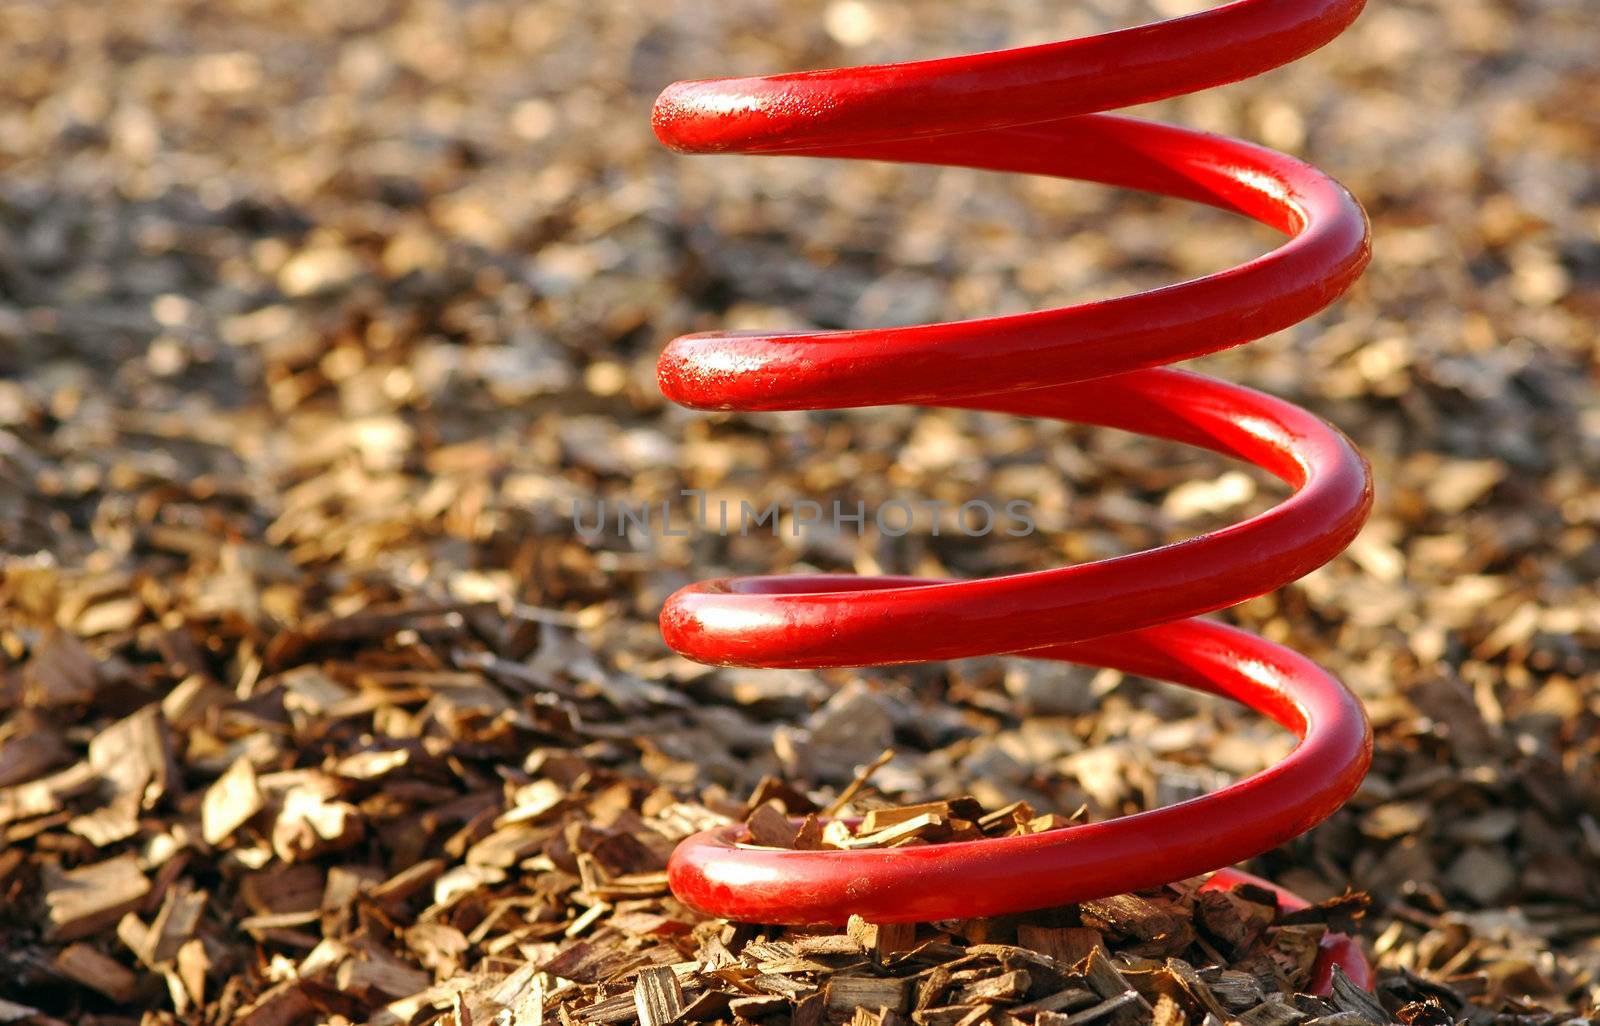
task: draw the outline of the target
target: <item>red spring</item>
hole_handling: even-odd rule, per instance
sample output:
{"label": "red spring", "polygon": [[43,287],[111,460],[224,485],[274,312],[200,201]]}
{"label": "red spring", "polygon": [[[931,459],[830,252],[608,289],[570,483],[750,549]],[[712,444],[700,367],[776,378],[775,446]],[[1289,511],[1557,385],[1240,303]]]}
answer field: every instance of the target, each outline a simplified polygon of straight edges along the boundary
{"label": "red spring", "polygon": [[[769,923],[842,923],[852,912],[872,921],[931,921],[1007,914],[1156,886],[1233,864],[1284,843],[1327,817],[1355,791],[1370,761],[1371,733],[1357,699],[1309,660],[1270,641],[1197,617],[1283,586],[1328,561],[1351,541],[1371,508],[1371,481],[1366,463],[1338,430],[1298,407],[1245,388],[1160,365],[1246,343],[1310,317],[1347,290],[1368,262],[1368,227],[1362,209],[1343,187],[1306,163],[1245,142],[1099,112],[1244,79],[1300,57],[1335,37],[1356,17],[1365,0],[1239,0],[1189,17],[1054,44],[905,64],[673,84],[655,102],[656,135],[674,150],[860,158],[1052,175],[1180,197],[1247,215],[1290,236],[1275,252],[1219,273],[1129,297],[1017,315],[913,327],[797,334],[697,334],[674,339],[659,359],[659,382],[667,397],[695,409],[796,410],[903,404],[974,409],[1103,425],[1199,446],[1251,462],[1289,483],[1295,494],[1268,512],[1192,540],[1104,561],[978,581],[817,575],[711,580],[682,589],[665,604],[660,626],[674,650],[705,663],[760,667],[832,667],[895,664],[1009,653],[1110,667],[1236,699],[1296,732],[1302,740],[1285,760],[1254,776],[1192,801],[1115,820],[1035,835],[901,849],[815,852],[738,848],[739,826],[690,837],[672,855],[671,888],[688,905],[719,917]],[[1346,939],[1330,942],[1323,962],[1340,962],[1362,983],[1369,977],[1359,951]],[[1240,879],[1226,870],[1212,884]]]}

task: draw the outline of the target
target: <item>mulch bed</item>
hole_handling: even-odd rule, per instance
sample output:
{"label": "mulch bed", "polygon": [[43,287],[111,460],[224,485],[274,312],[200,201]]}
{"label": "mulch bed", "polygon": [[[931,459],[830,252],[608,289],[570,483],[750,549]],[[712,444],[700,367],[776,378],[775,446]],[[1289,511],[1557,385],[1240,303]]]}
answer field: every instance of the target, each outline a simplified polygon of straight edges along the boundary
{"label": "mulch bed", "polygon": [[[888,804],[869,782],[901,761],[885,751],[842,787],[812,793],[769,775],[742,801],[702,778],[780,737],[812,758],[845,759],[870,737],[872,718],[919,717],[859,687],[838,692],[795,728],[763,726],[759,702],[718,702],[703,673],[676,688],[608,666],[582,641],[589,616],[526,608],[507,618],[491,603],[377,604],[260,634],[242,617],[133,624],[85,643],[62,629],[29,633],[31,652],[10,680],[13,714],[0,755],[10,785],[0,790],[7,943],[0,953],[8,1022],[132,1023],[121,1009],[158,1006],[143,1021],[269,1024],[317,1021],[391,1023],[510,1021],[588,1023],[707,1021],[959,1024],[1171,1023],[1562,1022],[1532,999],[1573,993],[1582,983],[1545,956],[1474,933],[1465,921],[1402,905],[1377,944],[1400,968],[1385,975],[1376,999],[1341,979],[1326,999],[1303,994],[1322,932],[1352,930],[1368,910],[1366,894],[1339,895],[1307,911],[1282,913],[1268,891],[1197,894],[1192,884],[1001,919],[890,926],[853,921],[847,930],[764,928],[703,919],[669,896],[664,869],[672,845],[692,831],[743,819],[749,845],[871,848],[1070,828],[1073,817],[1038,815],[1024,799],[988,810],[974,797],[907,807]],[[10,596],[105,619],[130,602],[127,582],[100,577],[71,585],[43,570],[7,578]],[[205,646],[232,633],[226,651],[251,651],[242,695],[211,676]],[[1150,766],[1085,747],[1112,779],[1137,780]],[[205,593],[240,596],[260,589],[222,574]],[[924,757],[953,759],[982,735],[968,732]],[[150,579],[135,588],[141,620],[163,589]],[[1167,787],[1193,786],[1194,770],[1166,767]],[[1400,943],[1412,945],[1430,980],[1405,968]],[[1363,821],[1399,817],[1392,801],[1371,806]],[[854,830],[816,813],[863,813]],[[1459,831],[1483,817],[1449,816]]]}
{"label": "mulch bed", "polygon": [[[1259,253],[1268,237],[1207,211],[1059,183],[809,161],[691,160],[661,152],[648,133],[648,100],[672,78],[877,60],[1080,34],[1131,20],[1126,6],[798,0],[779,5],[155,0],[111,16],[88,0],[39,0],[0,8],[0,797],[0,1024],[727,1023],[933,1026],[1569,1022],[1600,1008],[1600,486],[1594,323],[1600,318],[1600,147],[1592,18],[1568,0],[1378,2],[1340,43],[1266,79],[1164,105],[1160,116],[1310,154],[1368,203],[1377,241],[1373,271],[1347,302],[1298,331],[1204,361],[1213,372],[1301,402],[1351,432],[1381,483],[1372,524],[1345,559],[1223,616],[1314,656],[1364,698],[1377,732],[1373,773],[1345,811],[1248,868],[1318,903],[1310,913],[1281,913],[1257,891],[1203,897],[1187,882],[1154,893],[991,921],[800,930],[704,921],[668,896],[662,871],[672,844],[695,829],[753,817],[751,843],[799,844],[783,825],[816,810],[873,815],[869,837],[818,834],[815,844],[935,843],[993,830],[1061,829],[1191,797],[1275,761],[1290,739],[1242,710],[1124,675],[995,658],[884,671],[760,672],[699,668],[665,651],[653,620],[665,594],[697,577],[787,569],[971,576],[1101,558],[1228,524],[1273,499],[1271,482],[1201,453],[1062,425],[909,409],[742,418],[668,409],[653,387],[653,354],[671,334],[716,327],[869,325],[1022,310],[1160,284]],[[909,534],[576,532],[574,503],[683,501],[685,487],[734,502],[1026,499],[1041,528],[1034,537],[973,539],[923,523]],[[1307,946],[1327,928],[1357,931],[1380,970],[1376,993],[1304,994]]]}

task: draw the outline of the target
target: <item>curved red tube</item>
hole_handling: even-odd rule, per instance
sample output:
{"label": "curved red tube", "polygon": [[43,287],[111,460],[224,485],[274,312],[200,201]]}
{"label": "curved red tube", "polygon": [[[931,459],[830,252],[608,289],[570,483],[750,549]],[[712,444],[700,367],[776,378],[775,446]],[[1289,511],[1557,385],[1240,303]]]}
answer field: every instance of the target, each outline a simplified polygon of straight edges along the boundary
{"label": "curved red tube", "polygon": [[[819,409],[904,403],[976,409],[1102,425],[1193,444],[1254,463],[1289,483],[1292,497],[1243,523],[1177,544],[1099,562],[975,581],[821,575],[726,579],[695,584],[670,597],[660,617],[665,638],[681,654],[714,664],[774,667],[863,666],[1012,653],[1126,669],[1236,699],[1297,732],[1303,740],[1281,764],[1208,796],[1124,819],[1035,835],[902,849],[831,852],[771,851],[737,847],[738,827],[693,836],[674,852],[668,875],[679,898],[709,914],[768,923],[843,922],[851,913],[887,923],[998,915],[1147,887],[1213,870],[1277,846],[1323,820],[1357,788],[1370,760],[1370,728],[1356,699],[1309,661],[1271,642],[1210,622],[1188,619],[1276,589],[1328,561],[1352,540],[1371,507],[1367,465],[1339,431],[1295,406],[1238,386],[1158,366],[1251,341],[1311,316],[1345,291],[1369,260],[1368,223],[1355,199],[1307,163],[1244,142],[1097,112],[1236,80],[1291,61],[1336,36],[1360,11],[1363,0],[1238,0],[1199,14],[1134,29],[1036,47],[905,64],[676,84],[658,98],[653,121],[662,141],[682,151],[794,154],[925,163],[1082,179],[1202,202],[1249,216],[1290,236],[1275,252],[1219,273],[1133,296],[1020,315],[914,327],[798,334],[697,334],[673,340],[659,359],[659,380],[666,396],[696,409]],[[1349,938],[1324,951],[1362,981],[1370,974]]]}

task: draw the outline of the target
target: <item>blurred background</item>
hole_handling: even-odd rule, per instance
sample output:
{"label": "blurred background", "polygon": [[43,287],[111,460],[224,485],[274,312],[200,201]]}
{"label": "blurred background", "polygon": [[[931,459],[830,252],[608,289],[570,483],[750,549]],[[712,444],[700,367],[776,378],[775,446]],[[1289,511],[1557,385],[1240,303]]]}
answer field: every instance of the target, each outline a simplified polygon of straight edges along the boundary
{"label": "blurred background", "polygon": [[[154,0],[112,8],[89,0],[0,2],[0,425],[0,706],[75,741],[89,720],[25,693],[23,668],[52,624],[156,694],[173,688],[161,632],[190,636],[223,684],[245,697],[269,639],[314,619],[397,602],[495,603],[518,659],[528,609],[573,616],[575,649],[610,671],[685,689],[721,717],[679,750],[664,740],[648,768],[679,784],[743,796],[762,771],[832,785],[890,740],[902,751],[876,782],[896,798],[973,792],[1110,815],[1188,794],[1270,762],[1288,742],[1255,719],[1134,680],[1008,659],[830,675],[701,671],[669,656],[653,622],[665,595],[698,577],[797,569],[977,575],[1103,558],[1231,523],[1282,496],[1275,483],[1205,453],[1066,425],[909,408],[741,417],[669,408],[654,388],[654,354],[674,334],[715,328],[871,326],[1021,311],[1125,293],[1224,268],[1275,245],[1270,232],[1208,209],[1072,183],[927,168],[668,154],[649,132],[650,100],[669,81],[895,60],[1056,40],[1201,8],[1194,0],[590,2],[571,0]],[[1428,971],[1502,965],[1517,988],[1577,1002],[1600,975],[1600,405],[1600,18],[1591,0],[1376,0],[1348,34],[1276,73],[1139,112],[1301,154],[1346,183],[1373,216],[1374,263],[1349,298],[1305,325],[1194,366],[1301,403],[1345,429],[1373,463],[1379,496],[1371,524],[1347,555],[1295,585],[1220,615],[1315,656],[1366,700],[1380,737],[1373,777],[1347,811],[1256,867],[1316,898],[1356,885],[1375,894],[1374,940],[1385,963]],[[906,536],[576,535],[574,502],[677,500],[682,487],[737,501],[1028,500],[1041,530],[1021,540],[918,530]],[[809,759],[802,739],[826,727],[828,684],[882,711],[884,725]]]}

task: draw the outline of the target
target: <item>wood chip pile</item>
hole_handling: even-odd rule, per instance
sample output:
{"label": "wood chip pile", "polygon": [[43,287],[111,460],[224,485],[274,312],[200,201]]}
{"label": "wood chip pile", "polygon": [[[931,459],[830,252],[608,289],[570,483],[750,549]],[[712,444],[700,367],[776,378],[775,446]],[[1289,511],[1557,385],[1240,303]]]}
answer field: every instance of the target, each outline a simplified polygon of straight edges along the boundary
{"label": "wood chip pile", "polygon": [[[1600,39],[1586,0],[1381,0],[1334,47],[1260,80],[1165,105],[1160,116],[1310,154],[1371,208],[1378,243],[1366,282],[1333,314],[1240,351],[1204,361],[1218,375],[1289,397],[1354,437],[1381,483],[1371,526],[1346,558],[1222,616],[1312,655],[1369,704],[1377,739],[1373,773],[1349,807],[1307,836],[1247,867],[1319,903],[1311,913],[1281,914],[1260,892],[1196,893],[1193,885],[993,921],[796,930],[705,920],[666,893],[664,859],[694,829],[741,820],[750,844],[840,849],[1060,829],[1186,798],[1267,766],[1288,749],[1283,732],[1229,706],[1117,674],[996,658],[891,670],[754,673],[680,661],[662,647],[654,619],[663,598],[685,582],[719,574],[786,570],[972,576],[1095,559],[1235,522],[1280,494],[1267,480],[1204,454],[1064,425],[927,409],[735,417],[666,408],[652,362],[672,334],[719,327],[874,325],[1020,311],[1161,284],[1249,258],[1271,239],[1216,213],[1099,189],[969,173],[809,161],[688,159],[664,153],[648,133],[648,101],[672,78],[839,65],[1079,35],[1194,5],[1166,0],[1081,5],[853,0],[15,0],[0,6],[0,1025],[750,1023],[756,1026],[1547,1025],[1593,1016],[1600,1005]],[[967,537],[952,518],[899,535],[801,530],[792,517],[759,531],[716,530],[717,509],[884,501],[1028,501],[1039,531],[1027,538]],[[1369,945],[1381,977],[1375,994],[1305,995],[1308,955],[1330,925]],[[677,529],[699,489],[710,524],[665,532],[657,519],[585,536],[574,505],[672,505]],[[855,831],[825,822],[834,812],[868,817]]]}

